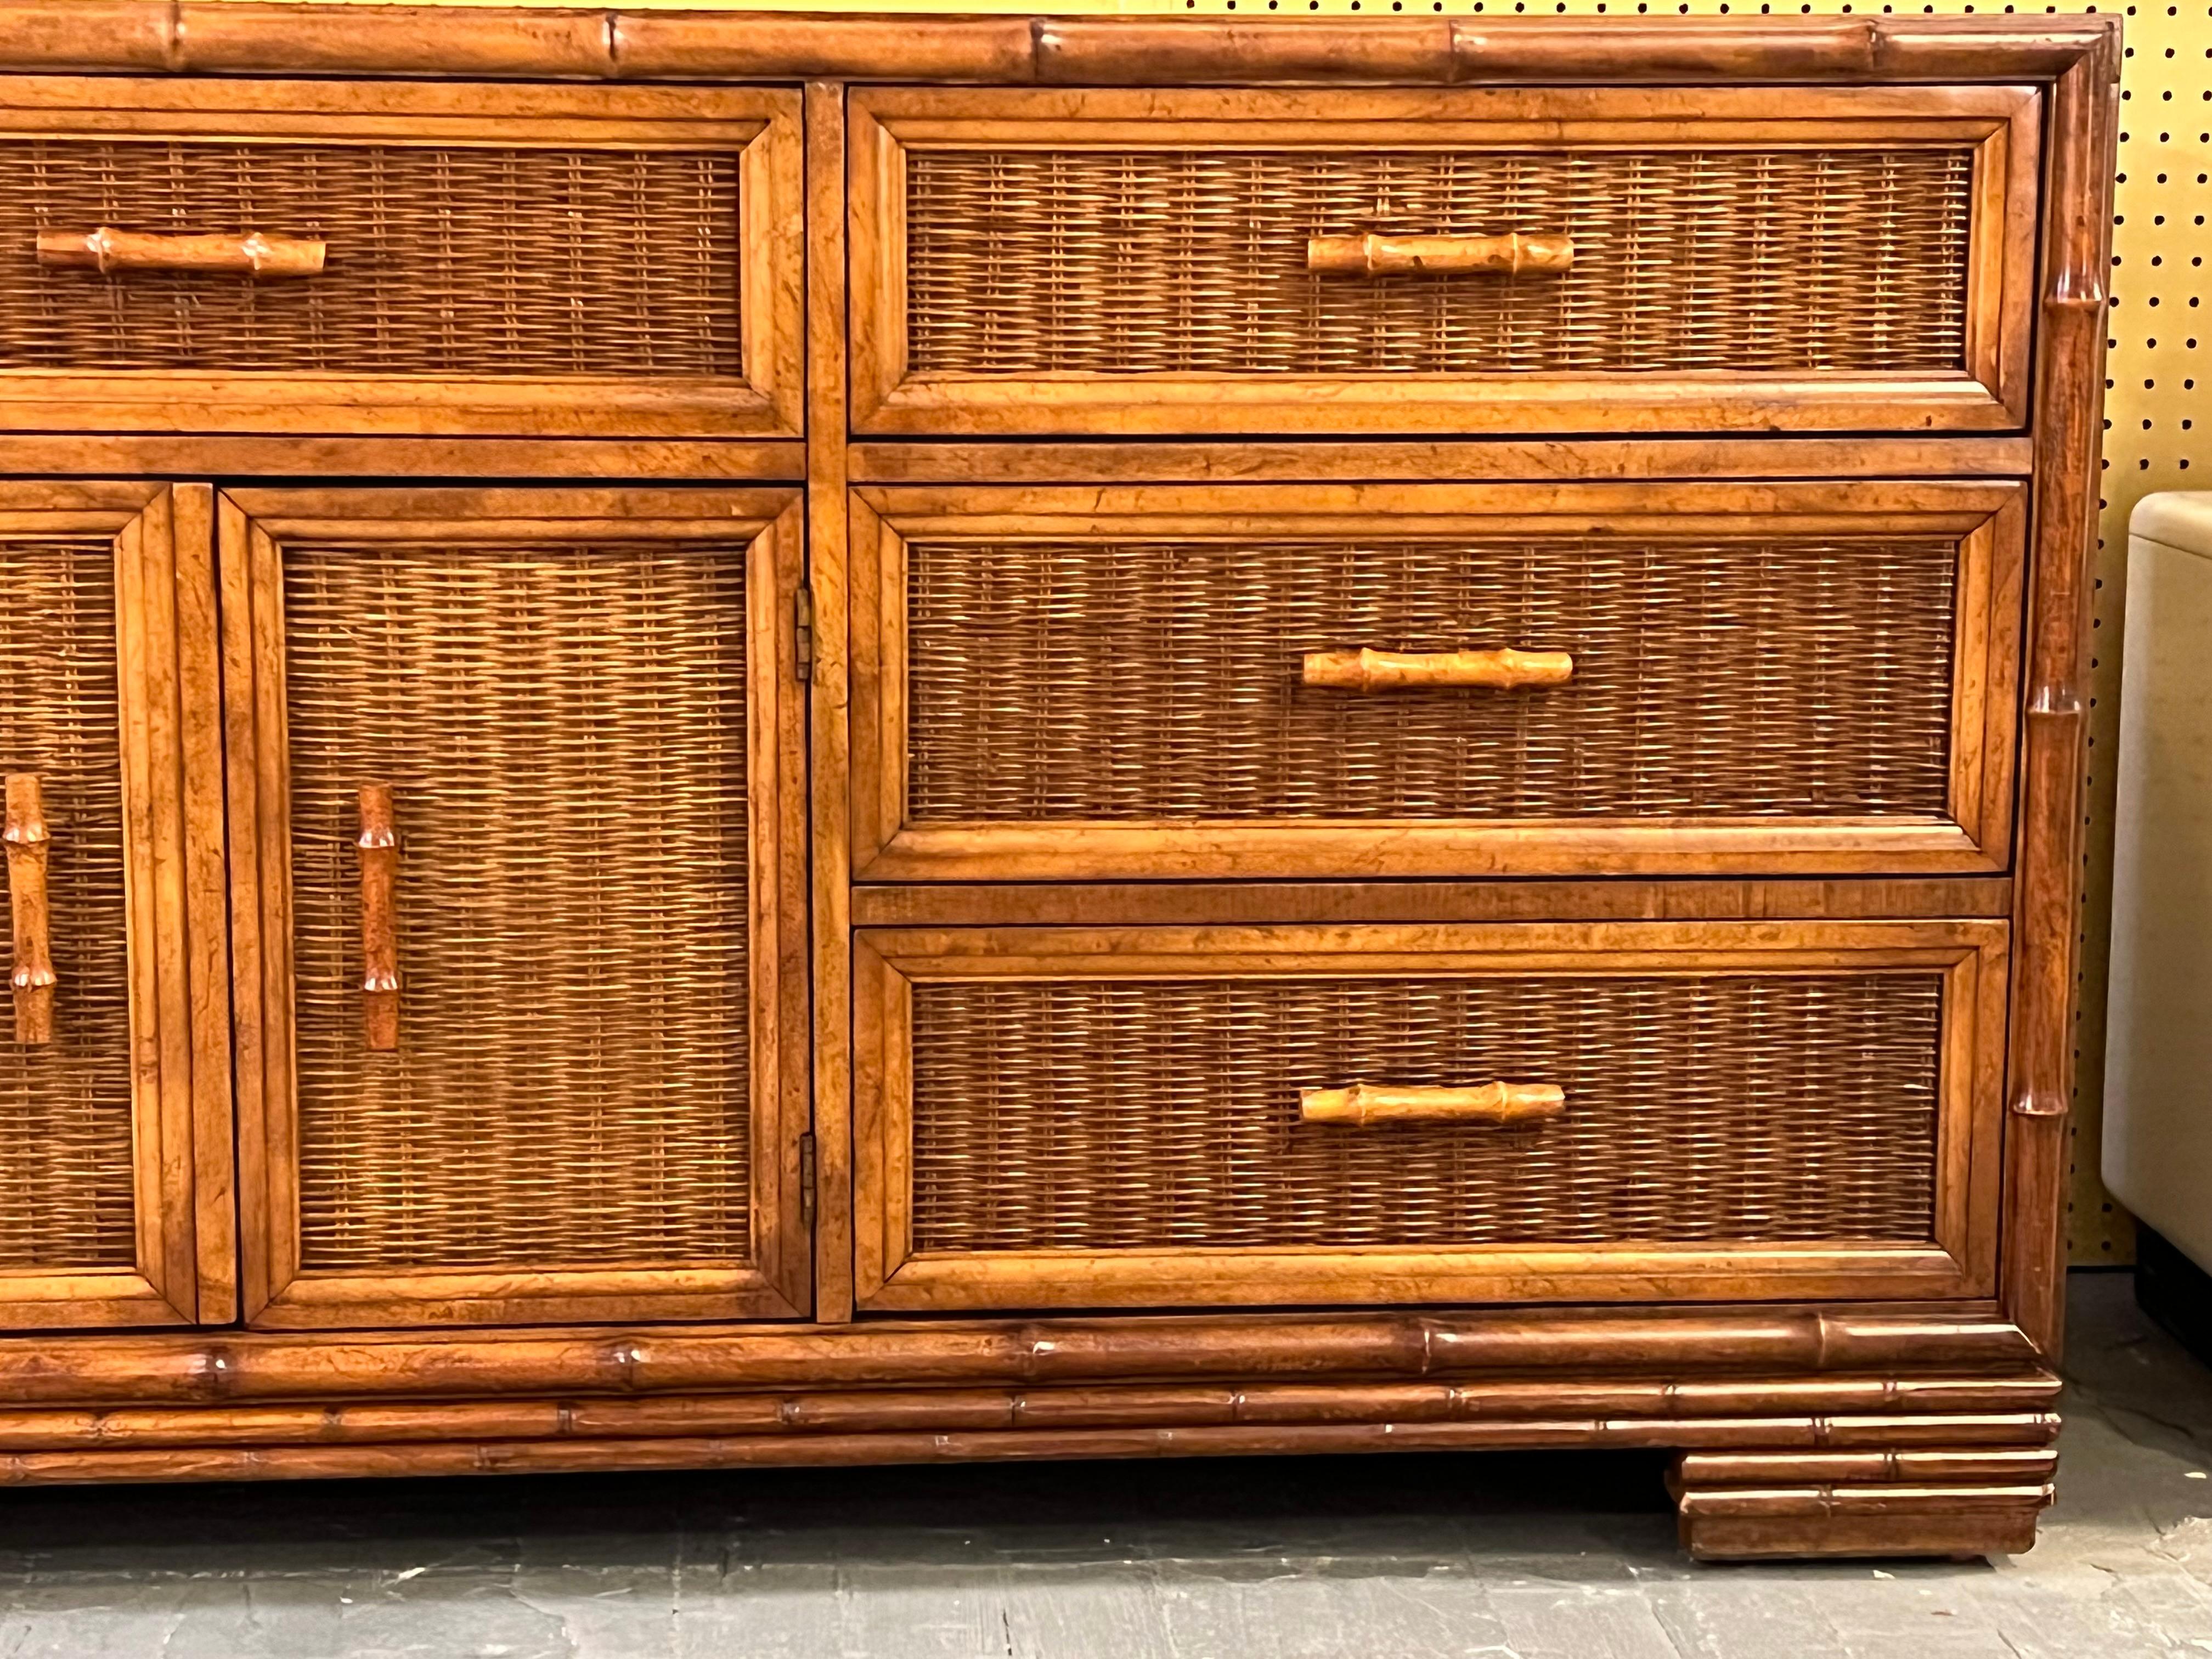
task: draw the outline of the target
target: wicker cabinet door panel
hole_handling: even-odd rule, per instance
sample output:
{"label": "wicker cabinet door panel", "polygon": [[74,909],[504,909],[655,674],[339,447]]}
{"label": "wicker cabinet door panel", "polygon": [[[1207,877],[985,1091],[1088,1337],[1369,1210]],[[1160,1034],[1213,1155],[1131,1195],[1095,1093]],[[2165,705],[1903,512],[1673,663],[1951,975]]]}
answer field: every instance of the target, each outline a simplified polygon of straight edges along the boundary
{"label": "wicker cabinet door panel", "polygon": [[0,1324],[43,1326],[187,1323],[232,1316],[230,1127],[222,947],[221,824],[207,489],[125,485],[0,485],[0,772],[5,772],[5,875],[12,1007],[0,1009]]}
{"label": "wicker cabinet door panel", "polygon": [[792,1316],[807,1298],[798,1162],[805,1125],[800,760],[794,658],[799,509],[790,491],[240,491],[222,511],[234,819],[257,827],[236,871],[241,984],[252,981],[254,1039],[245,1067],[248,1312],[270,1326]]}
{"label": "wicker cabinet door panel", "polygon": [[850,134],[855,426],[866,433],[1416,433],[2002,428],[2024,425],[2040,105],[2029,88],[1894,88],[1249,92],[868,88],[854,93]]}
{"label": "wicker cabinet door panel", "polygon": [[856,971],[857,1281],[863,1307],[902,1310],[1386,1303],[1978,1296],[1993,1288],[2006,925],[1959,921],[1230,928],[863,930]]}
{"label": "wicker cabinet door panel", "polygon": [[799,94],[763,88],[662,90],[327,82],[92,82],[15,77],[0,98],[0,427],[204,432],[792,436],[800,429]]}
{"label": "wicker cabinet door panel", "polygon": [[863,488],[852,513],[854,868],[869,880],[1203,877],[1993,871],[2008,860],[2025,492],[2018,483]]}

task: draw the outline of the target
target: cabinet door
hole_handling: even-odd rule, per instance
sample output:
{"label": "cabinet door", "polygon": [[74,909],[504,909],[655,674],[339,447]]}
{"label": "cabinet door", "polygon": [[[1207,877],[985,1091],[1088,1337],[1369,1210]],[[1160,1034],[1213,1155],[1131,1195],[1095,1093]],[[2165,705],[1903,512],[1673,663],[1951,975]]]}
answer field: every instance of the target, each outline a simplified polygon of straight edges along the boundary
{"label": "cabinet door", "polygon": [[134,484],[0,485],[0,772],[5,773],[5,860],[12,1010],[0,1015],[0,1324],[24,1327],[143,1325],[228,1320],[234,1315],[219,744],[207,488]]}
{"label": "cabinet door", "polygon": [[788,490],[241,490],[220,506],[240,1073],[244,1252],[248,1317],[270,1328],[793,1316],[808,1296],[799,1171],[805,1115],[801,756],[795,636],[799,506]]}

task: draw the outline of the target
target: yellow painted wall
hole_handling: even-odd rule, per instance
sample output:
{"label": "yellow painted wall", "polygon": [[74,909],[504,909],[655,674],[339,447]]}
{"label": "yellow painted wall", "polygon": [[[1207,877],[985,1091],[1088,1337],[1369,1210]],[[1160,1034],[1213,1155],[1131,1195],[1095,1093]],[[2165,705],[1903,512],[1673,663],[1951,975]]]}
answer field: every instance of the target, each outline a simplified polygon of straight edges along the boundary
{"label": "yellow painted wall", "polygon": [[[2109,389],[2094,647],[2083,973],[2069,1230],[2071,1256],[2078,1265],[2122,1263],[2132,1258],[2132,1225],[2097,1180],[2112,836],[2110,826],[2127,518],[2136,501],[2151,491],[2212,485],[2212,284],[2204,267],[2212,231],[2212,3],[2191,0],[2186,4],[2125,4],[2127,40],[2116,221]],[[1045,5],[1018,0],[867,0],[811,9],[884,11],[1348,15],[1431,14],[1708,15],[1754,10],[1745,0],[1079,0]],[[787,0],[619,0],[630,8],[794,9]],[[1757,3],[1759,13],[1864,13],[1878,9],[1863,0],[1816,0],[1816,3]],[[1917,6],[1925,14],[2058,11],[2061,8],[1942,2]],[[512,3],[514,0],[440,0],[444,3]],[[1882,4],[1880,12],[1914,10],[1911,5]]]}

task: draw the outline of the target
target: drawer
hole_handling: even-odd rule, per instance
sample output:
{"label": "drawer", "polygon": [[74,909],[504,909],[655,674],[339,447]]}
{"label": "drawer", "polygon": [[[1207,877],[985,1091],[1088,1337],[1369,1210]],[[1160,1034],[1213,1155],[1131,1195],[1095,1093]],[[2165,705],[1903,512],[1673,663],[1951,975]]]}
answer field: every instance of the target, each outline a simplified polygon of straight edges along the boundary
{"label": "drawer", "polygon": [[803,771],[793,621],[801,511],[791,490],[239,490],[222,511],[240,1038],[246,1315],[261,1327],[293,1328],[790,1316],[805,1305],[808,1277],[797,1171],[805,1117]]}
{"label": "drawer", "polygon": [[850,116],[854,416],[863,433],[1412,433],[2000,429],[2025,424],[2040,98],[2030,88],[1927,87],[1172,92],[856,89]]}
{"label": "drawer", "polygon": [[863,880],[1987,871],[2004,865],[2010,829],[2024,491],[2016,483],[861,489],[852,534],[854,860]]}
{"label": "drawer", "polygon": [[53,428],[58,405],[76,426],[127,431],[658,435],[796,434],[800,428],[802,230],[798,92],[763,88],[665,90],[335,82],[8,79],[0,98],[0,426]]}
{"label": "drawer", "polygon": [[1982,1295],[1992,1289],[2006,926],[1995,921],[1226,928],[863,930],[855,981],[858,1285],[863,1306],[885,1310]]}

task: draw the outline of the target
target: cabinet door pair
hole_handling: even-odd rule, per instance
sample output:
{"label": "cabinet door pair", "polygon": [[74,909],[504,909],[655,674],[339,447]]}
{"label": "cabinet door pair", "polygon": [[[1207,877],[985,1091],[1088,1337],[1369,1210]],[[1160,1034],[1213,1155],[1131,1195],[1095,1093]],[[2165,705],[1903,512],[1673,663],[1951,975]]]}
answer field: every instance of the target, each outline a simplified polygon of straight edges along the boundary
{"label": "cabinet door pair", "polygon": [[796,493],[765,490],[239,489],[24,486],[0,502],[0,706],[16,1018],[0,1065],[0,1317],[15,1325],[216,1322],[240,1316],[269,1328],[777,1316],[801,1311],[809,1294],[798,1171],[805,1119],[802,726],[793,619],[801,551]]}

